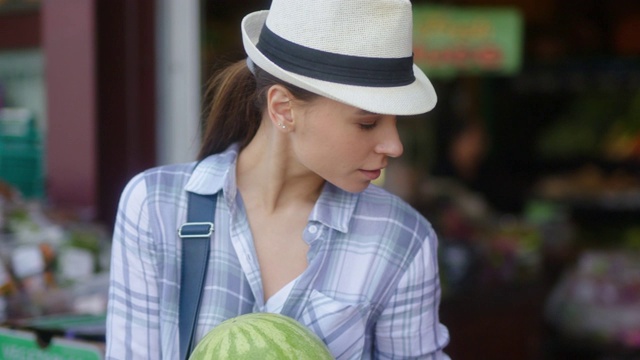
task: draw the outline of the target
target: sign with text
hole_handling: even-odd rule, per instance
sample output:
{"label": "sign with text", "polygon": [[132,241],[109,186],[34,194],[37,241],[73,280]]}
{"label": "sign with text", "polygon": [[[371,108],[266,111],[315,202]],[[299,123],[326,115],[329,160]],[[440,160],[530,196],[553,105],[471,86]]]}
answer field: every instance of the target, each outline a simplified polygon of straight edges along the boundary
{"label": "sign with text", "polygon": [[443,77],[461,74],[474,74],[491,73],[505,75],[517,73],[521,67],[523,40],[523,20],[521,14],[515,9],[510,8],[476,7],[461,7],[421,5],[414,7],[414,61],[431,77]]}

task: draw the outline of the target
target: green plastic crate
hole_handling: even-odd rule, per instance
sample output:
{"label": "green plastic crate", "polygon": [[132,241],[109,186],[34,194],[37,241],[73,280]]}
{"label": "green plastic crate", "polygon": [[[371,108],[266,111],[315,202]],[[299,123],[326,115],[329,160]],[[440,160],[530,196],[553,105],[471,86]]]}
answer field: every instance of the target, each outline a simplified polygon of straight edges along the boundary
{"label": "green plastic crate", "polygon": [[33,118],[28,111],[21,109],[6,109],[0,109],[0,180],[17,188],[25,198],[42,198],[44,194],[43,149],[41,138],[38,133]]}

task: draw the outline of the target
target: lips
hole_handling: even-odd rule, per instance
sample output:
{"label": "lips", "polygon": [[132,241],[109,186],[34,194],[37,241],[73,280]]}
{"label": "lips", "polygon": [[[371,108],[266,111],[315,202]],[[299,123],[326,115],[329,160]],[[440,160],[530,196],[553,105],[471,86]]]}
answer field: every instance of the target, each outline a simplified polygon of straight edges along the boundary
{"label": "lips", "polygon": [[381,176],[381,170],[379,169],[377,170],[360,170],[360,172],[364,174],[369,180],[374,180]]}

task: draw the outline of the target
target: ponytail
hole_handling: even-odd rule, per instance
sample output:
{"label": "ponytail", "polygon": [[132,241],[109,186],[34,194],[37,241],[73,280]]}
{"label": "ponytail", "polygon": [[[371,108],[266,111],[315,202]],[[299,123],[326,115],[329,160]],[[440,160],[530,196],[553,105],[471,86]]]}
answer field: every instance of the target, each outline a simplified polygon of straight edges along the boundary
{"label": "ponytail", "polygon": [[266,109],[266,97],[267,91],[271,86],[279,84],[287,88],[296,99],[303,101],[309,101],[318,96],[313,93],[284,82],[255,66],[255,76],[248,68],[244,59],[225,68],[212,77],[206,90],[204,99],[209,102],[208,111],[201,147],[198,156],[199,161],[210,155],[222,152],[234,143],[239,142],[241,149],[247,146],[255,135],[261,123],[263,110]]}
{"label": "ponytail", "polygon": [[202,142],[198,157],[199,161],[209,155],[222,152],[233,143],[240,142],[242,147],[246,146],[256,133],[261,120],[261,110],[254,106],[254,98],[256,91],[256,81],[243,60],[230,65],[212,77],[205,93],[205,101],[209,101],[208,114],[206,120]]}

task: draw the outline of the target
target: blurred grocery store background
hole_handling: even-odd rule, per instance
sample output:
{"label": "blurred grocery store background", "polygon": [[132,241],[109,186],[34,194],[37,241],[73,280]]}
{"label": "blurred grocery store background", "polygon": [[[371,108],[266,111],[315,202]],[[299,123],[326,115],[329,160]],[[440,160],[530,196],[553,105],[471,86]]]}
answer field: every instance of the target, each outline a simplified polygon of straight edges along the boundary
{"label": "blurred grocery store background", "polygon": [[[440,99],[434,112],[399,121],[406,155],[390,164],[379,184],[406,199],[432,222],[440,237],[441,276],[443,283],[442,320],[450,329],[452,340],[447,352],[455,359],[640,359],[640,53],[640,3],[636,0],[415,0],[414,5],[415,60],[430,75]],[[269,7],[268,0],[103,0],[0,0],[0,325],[0,330],[20,327],[33,330],[50,318],[48,332],[100,345],[104,309],[110,235],[119,194],[127,180],[137,172],[155,165],[193,160],[197,150],[206,79],[220,66],[243,57],[238,23],[245,13]]]}

